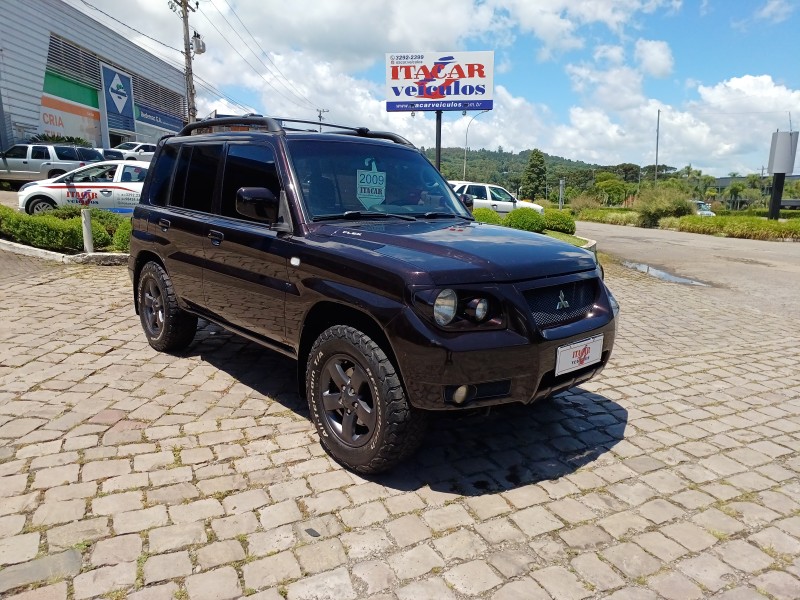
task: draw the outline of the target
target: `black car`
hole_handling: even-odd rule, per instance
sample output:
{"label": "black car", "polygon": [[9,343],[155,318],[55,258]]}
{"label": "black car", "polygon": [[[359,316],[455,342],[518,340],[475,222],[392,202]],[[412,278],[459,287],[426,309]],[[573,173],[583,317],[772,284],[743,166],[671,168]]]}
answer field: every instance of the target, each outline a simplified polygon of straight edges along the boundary
{"label": "black car", "polygon": [[336,126],[329,132],[300,130],[314,123],[257,117],[228,117],[188,124],[179,135],[161,140],[134,214],[129,265],[137,310],[150,346],[164,352],[180,351],[193,341],[199,316],[297,360],[298,381],[325,449],[338,461],[359,472],[376,472],[394,465],[418,446],[428,411],[459,410],[517,402],[532,403],[594,377],[609,360],[614,340],[618,305],[604,283],[594,254],[539,234],[478,223],[433,165],[404,138],[391,133]]}

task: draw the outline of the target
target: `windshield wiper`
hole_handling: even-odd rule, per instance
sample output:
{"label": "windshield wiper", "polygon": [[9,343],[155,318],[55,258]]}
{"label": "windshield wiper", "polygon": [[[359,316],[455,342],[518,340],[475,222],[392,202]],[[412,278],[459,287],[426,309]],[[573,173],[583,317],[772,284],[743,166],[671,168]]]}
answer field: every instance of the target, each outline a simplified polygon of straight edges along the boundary
{"label": "windshield wiper", "polygon": [[471,221],[475,219],[473,217],[469,217],[449,212],[443,212],[441,211],[437,212],[428,212],[423,214],[421,218],[459,218]]}
{"label": "windshield wiper", "polygon": [[364,212],[356,210],[352,210],[337,214],[332,214],[316,216],[311,219],[315,221],[337,220],[339,219],[352,220],[386,219],[396,218],[411,221],[415,221],[416,217],[409,215],[390,213],[368,212]]}

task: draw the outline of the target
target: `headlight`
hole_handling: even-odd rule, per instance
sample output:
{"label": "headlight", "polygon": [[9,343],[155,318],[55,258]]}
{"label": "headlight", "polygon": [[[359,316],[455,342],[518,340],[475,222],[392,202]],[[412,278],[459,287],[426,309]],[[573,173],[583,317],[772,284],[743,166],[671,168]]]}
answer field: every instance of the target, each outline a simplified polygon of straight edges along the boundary
{"label": "headlight", "polygon": [[451,289],[444,289],[438,294],[434,303],[434,317],[437,323],[441,326],[445,326],[451,322],[455,317],[457,309],[457,293]]}
{"label": "headlight", "polygon": [[610,305],[612,309],[613,315],[616,318],[620,310],[620,306],[618,302],[610,290],[606,286],[606,290],[608,295]]}
{"label": "headlight", "polygon": [[465,306],[465,314],[476,322],[481,322],[486,318],[489,308],[489,302],[484,298],[474,298]]}

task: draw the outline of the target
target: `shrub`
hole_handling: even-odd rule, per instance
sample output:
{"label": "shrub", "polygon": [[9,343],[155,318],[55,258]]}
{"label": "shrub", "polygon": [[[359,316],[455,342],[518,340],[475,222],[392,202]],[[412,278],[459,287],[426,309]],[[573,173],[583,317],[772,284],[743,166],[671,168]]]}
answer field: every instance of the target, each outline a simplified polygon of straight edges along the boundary
{"label": "shrub", "polygon": [[570,234],[574,234],[576,229],[575,221],[569,211],[565,210],[560,210],[553,208],[546,208],[544,212],[545,229]]}
{"label": "shrub", "polygon": [[645,227],[657,227],[660,219],[664,217],[679,217],[692,214],[694,211],[686,193],[676,189],[664,187],[644,190],[634,203],[633,208],[641,215],[640,224]]}
{"label": "shrub", "polygon": [[476,220],[485,223],[494,224],[498,225],[502,224],[502,217],[497,213],[493,210],[488,208],[477,208],[473,210],[473,215]]}
{"label": "shrub", "polygon": [[[83,250],[83,236],[81,220],[77,217],[62,219],[50,214],[45,213],[34,216],[19,213],[7,207],[0,207],[0,234],[8,237],[17,242],[39,248],[62,252],[79,252]],[[92,222],[92,235],[95,249],[106,247],[111,243],[111,237],[101,223]]]}
{"label": "shrub", "polygon": [[504,225],[517,229],[541,233],[545,228],[545,218],[535,210],[530,208],[519,208],[511,211],[505,218]]}
{"label": "shrub", "polygon": [[112,243],[112,249],[119,252],[129,252],[132,229],[132,219],[125,219],[118,226],[113,236]]}
{"label": "shrub", "polygon": [[681,217],[678,221],[677,229],[684,232],[714,235],[723,235],[729,237],[766,240],[792,239],[796,240],[800,239],[800,221],[796,220],[783,222],[777,221],[770,221],[757,217],[735,216],[700,217],[692,215]]}
{"label": "shrub", "polygon": [[577,216],[581,214],[583,211],[597,209],[601,208],[601,204],[596,197],[586,194],[582,194],[577,196],[570,201],[569,208],[573,215]]}
{"label": "shrub", "polygon": [[[93,208],[89,210],[92,223],[100,223],[112,238],[117,228],[127,218],[119,214],[97,208]],[[60,219],[66,220],[74,218],[80,218],[82,207],[70,205],[57,208],[53,210],[40,213],[33,216],[50,215]]]}
{"label": "shrub", "polygon": [[587,209],[581,212],[577,219],[581,220],[618,225],[631,225],[638,226],[640,223],[640,216],[638,212],[617,208],[602,208],[598,209]]}

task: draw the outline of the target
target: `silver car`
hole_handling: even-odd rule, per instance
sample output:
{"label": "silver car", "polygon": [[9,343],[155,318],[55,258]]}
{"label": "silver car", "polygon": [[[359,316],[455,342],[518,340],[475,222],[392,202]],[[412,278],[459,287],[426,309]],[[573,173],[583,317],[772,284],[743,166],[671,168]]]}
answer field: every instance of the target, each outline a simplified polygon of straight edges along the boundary
{"label": "silver car", "polygon": [[0,180],[27,182],[53,178],[90,163],[103,160],[103,155],[91,148],[86,148],[64,145],[34,144],[17,144],[0,154]]}

